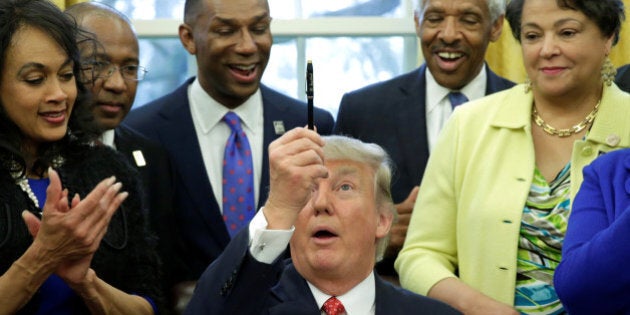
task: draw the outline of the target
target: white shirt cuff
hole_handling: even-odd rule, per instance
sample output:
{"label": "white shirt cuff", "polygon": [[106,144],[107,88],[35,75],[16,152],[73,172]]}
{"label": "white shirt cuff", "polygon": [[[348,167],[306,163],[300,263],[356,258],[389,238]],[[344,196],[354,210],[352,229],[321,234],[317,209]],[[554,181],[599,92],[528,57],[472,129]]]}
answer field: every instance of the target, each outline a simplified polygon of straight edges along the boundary
{"label": "white shirt cuff", "polygon": [[270,264],[274,261],[285,251],[295,229],[293,226],[290,230],[268,230],[267,227],[268,223],[261,208],[256,214],[254,218],[250,221],[249,226],[250,248],[249,246],[250,253],[256,260],[263,263]]}

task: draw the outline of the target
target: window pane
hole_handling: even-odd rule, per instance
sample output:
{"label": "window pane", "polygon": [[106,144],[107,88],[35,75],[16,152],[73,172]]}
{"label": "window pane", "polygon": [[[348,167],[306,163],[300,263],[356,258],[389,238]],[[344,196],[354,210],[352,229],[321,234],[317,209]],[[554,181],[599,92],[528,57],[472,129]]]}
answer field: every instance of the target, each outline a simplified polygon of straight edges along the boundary
{"label": "window pane", "polygon": [[[400,0],[280,0],[269,0],[271,14],[274,18],[287,19],[334,16],[373,16],[396,17],[405,17]],[[110,5],[116,8],[132,19],[148,19],[163,18],[182,19],[185,0],[97,0]]]}
{"label": "window pane", "polygon": [[398,17],[403,17],[404,15],[401,4],[401,0],[319,0],[315,1],[311,0],[269,0],[271,14],[274,18],[289,19],[316,17],[345,16],[375,16]]}
{"label": "window pane", "polygon": [[139,82],[134,107],[143,105],[170,92],[186,80],[189,75],[189,60],[188,53],[183,47],[179,38],[140,38],[140,64],[147,68],[148,72],[144,80]]}
{"label": "window pane", "polygon": [[[314,104],[319,107],[327,109],[335,116],[342,96],[345,92],[357,89],[372,83],[388,79],[408,70],[403,63],[404,37],[314,37],[305,40],[306,51],[304,60],[312,60],[314,71]],[[305,100],[304,90],[305,78],[305,65],[299,65],[297,40],[281,40],[273,44],[271,59],[263,77],[264,83],[293,97]]]}

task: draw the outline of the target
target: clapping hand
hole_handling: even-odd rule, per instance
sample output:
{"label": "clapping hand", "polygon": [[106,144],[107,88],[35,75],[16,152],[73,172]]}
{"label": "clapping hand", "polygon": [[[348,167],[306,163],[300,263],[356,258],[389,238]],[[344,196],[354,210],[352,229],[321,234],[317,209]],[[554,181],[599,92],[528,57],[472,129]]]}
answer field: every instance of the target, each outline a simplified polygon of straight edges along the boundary
{"label": "clapping hand", "polygon": [[68,191],[62,188],[60,178],[54,170],[49,169],[48,175],[50,182],[46,192],[47,196],[43,209],[41,222],[35,215],[27,211],[23,211],[23,217],[30,233],[34,238],[33,246],[39,246],[46,263],[55,266],[54,271],[71,286],[79,284],[84,280],[89,269],[92,257],[98,248],[112,216],[128,195],[126,192],[119,192],[122,187],[121,183],[115,183],[115,178],[111,177],[103,180],[83,199],[76,194],[69,203],[68,198]]}

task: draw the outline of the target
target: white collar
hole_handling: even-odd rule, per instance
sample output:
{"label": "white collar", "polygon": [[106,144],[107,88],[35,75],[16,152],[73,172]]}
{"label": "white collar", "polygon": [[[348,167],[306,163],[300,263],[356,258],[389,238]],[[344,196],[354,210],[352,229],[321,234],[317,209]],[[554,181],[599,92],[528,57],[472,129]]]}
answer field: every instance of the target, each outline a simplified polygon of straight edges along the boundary
{"label": "white collar", "polygon": [[[336,297],[343,304],[347,314],[374,314],[375,304],[375,279],[374,272],[371,272],[365,279],[350,290],[342,295]],[[323,305],[331,296],[323,292],[309,282],[307,282],[320,310]]]}
{"label": "white collar", "polygon": [[114,144],[115,135],[115,131],[114,129],[110,129],[103,132],[100,137],[100,141],[104,144],[112,148],[116,149],[115,142]]}
{"label": "white collar", "polygon": [[247,100],[243,104],[232,110],[224,106],[211,97],[201,86],[197,78],[195,79],[189,88],[190,94],[190,100],[191,114],[198,122],[202,132],[206,134],[217,125],[228,111],[233,111],[238,115],[247,131],[249,133],[253,132],[252,137],[259,131],[255,129],[257,117],[262,117],[262,95],[259,89]]}
{"label": "white collar", "polygon": [[[427,112],[431,112],[448,94],[451,90],[438,84],[427,66],[425,73],[426,83],[426,104]],[[486,66],[484,65],[478,75],[470,82],[460,90],[470,101],[485,96],[487,81],[487,75]]]}

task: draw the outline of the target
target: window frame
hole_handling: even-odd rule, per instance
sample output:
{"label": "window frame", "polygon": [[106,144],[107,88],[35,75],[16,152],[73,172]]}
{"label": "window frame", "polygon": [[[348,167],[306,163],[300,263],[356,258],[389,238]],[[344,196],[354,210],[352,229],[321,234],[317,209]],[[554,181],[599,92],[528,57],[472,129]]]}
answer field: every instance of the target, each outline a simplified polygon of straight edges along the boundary
{"label": "window frame", "polygon": [[[298,74],[306,72],[306,63],[309,58],[306,54],[306,40],[315,37],[394,37],[399,36],[403,37],[403,50],[401,54],[402,74],[415,69],[422,61],[414,24],[412,3],[415,0],[402,0],[401,2],[404,18],[375,16],[320,17],[288,19],[274,18],[271,23],[271,32],[275,38],[287,37],[296,38],[296,48],[298,52],[296,63],[297,85],[295,89],[298,98],[304,101],[306,100],[305,87],[305,76]],[[166,38],[178,38],[178,29],[182,19],[166,18],[148,20],[144,19],[131,19],[139,39]],[[196,74],[196,62],[194,56],[188,55],[188,63],[187,76],[192,76]],[[336,117],[336,112],[332,113]]]}

